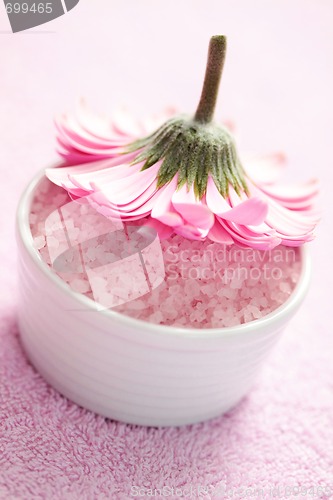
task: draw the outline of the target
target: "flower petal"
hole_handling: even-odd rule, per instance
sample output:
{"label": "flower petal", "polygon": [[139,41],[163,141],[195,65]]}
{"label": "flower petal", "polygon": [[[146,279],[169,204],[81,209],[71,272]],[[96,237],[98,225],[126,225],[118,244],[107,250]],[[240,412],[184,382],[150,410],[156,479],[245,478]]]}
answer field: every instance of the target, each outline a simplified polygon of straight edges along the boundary
{"label": "flower petal", "polygon": [[103,187],[116,182],[120,180],[134,175],[140,173],[142,167],[142,163],[133,165],[128,164],[124,164],[102,169],[98,171],[85,173],[79,173],[73,172],[68,175],[68,179],[77,187],[89,190],[99,190],[101,185]]}
{"label": "flower petal", "polygon": [[174,228],[175,233],[176,233],[188,239],[199,240],[204,240],[206,237],[209,231],[206,229],[204,230],[196,227],[192,225],[188,224],[185,223],[185,224],[178,226]]}
{"label": "flower petal", "polygon": [[159,198],[161,195],[161,190],[156,190],[156,179],[143,193],[131,202],[125,205],[118,205],[114,204],[105,198],[102,194],[94,196],[94,199],[97,201],[103,198],[103,204],[107,204],[114,210],[118,212],[123,219],[127,219],[131,218],[131,220],[141,218],[149,214],[157,203],[159,202]]}
{"label": "flower petal", "polygon": [[122,108],[113,113],[112,119],[112,123],[114,128],[117,133],[127,138],[131,138],[132,141],[142,136],[144,130],[141,124],[133,118],[133,116],[124,108]]}
{"label": "flower petal", "polygon": [[[72,166],[59,166],[45,169],[45,174],[52,182],[60,186],[73,187],[79,187],[80,189],[91,190],[90,180],[102,180],[106,178],[110,181],[136,173],[142,166],[141,164],[130,166],[127,162],[133,158],[133,155],[129,155],[122,157],[122,156],[112,159],[100,160],[93,162]],[[75,179],[75,183],[71,182],[70,178]],[[79,180],[79,179],[81,179],[81,185]]]}
{"label": "flower petal", "polygon": [[73,132],[69,126],[65,124],[64,119],[58,119],[55,123],[61,138],[63,142],[69,144],[73,148],[79,151],[89,154],[97,155],[101,153],[105,155],[106,154],[112,156],[122,151],[122,146],[128,143],[128,141],[116,142],[117,141],[112,142],[109,147],[101,147],[97,144],[93,145],[87,142],[85,138],[80,136]]}
{"label": "flower petal", "polygon": [[240,243],[247,247],[250,247],[261,250],[266,250],[271,249],[277,246],[281,243],[281,238],[276,235],[276,233],[272,234],[266,234],[264,233],[260,234],[252,232],[248,227],[233,223],[222,219],[222,218],[217,217],[221,225],[232,237],[237,243]]}
{"label": "flower petal", "polygon": [[214,215],[206,204],[196,199],[193,187],[192,186],[189,190],[186,184],[180,189],[175,191],[172,197],[172,203],[177,212],[191,225],[208,231],[214,224]]}
{"label": "flower petal", "polygon": [[164,224],[168,225],[173,227],[178,226],[183,224],[183,218],[179,214],[174,208],[171,202],[172,196],[177,186],[177,181],[178,177],[177,175],[163,188],[161,188],[161,193],[159,197],[158,202],[152,210],[151,215],[153,218],[157,219]]}
{"label": "flower petal", "polygon": [[261,190],[266,194],[271,197],[284,206],[293,210],[305,210],[311,208],[314,203],[315,199],[319,193],[319,182],[315,178],[306,183],[294,185],[283,185],[283,184],[268,186],[261,186]]}
{"label": "flower petal", "polygon": [[286,156],[282,153],[273,154],[259,157],[254,157],[246,159],[244,157],[244,168],[247,175],[255,182],[260,185],[266,184],[270,184],[276,182],[281,175],[282,170],[286,164]]}
{"label": "flower petal", "polygon": [[151,227],[156,230],[161,241],[162,240],[166,239],[171,236],[173,232],[173,228],[169,226],[164,224],[158,220],[151,217],[148,217],[145,222],[144,225]]}
{"label": "flower petal", "polygon": [[212,178],[209,177],[207,185],[206,202],[211,211],[215,214],[225,219],[236,223],[248,225],[258,225],[264,222],[268,212],[268,204],[258,197],[253,197],[249,198],[245,197],[245,202],[240,198],[230,186],[230,197],[231,205],[225,200],[219,192]]}
{"label": "flower petal", "polygon": [[[143,171],[138,171],[131,175],[124,175],[124,176],[106,184],[102,181],[98,180],[98,182],[90,182],[91,186],[94,191],[100,191],[105,197],[108,200],[115,205],[126,205],[138,197],[156,180],[156,176],[160,165],[158,163],[153,166]],[[131,172],[132,166],[127,166],[127,173]]]}
{"label": "flower petal", "polygon": [[266,220],[267,224],[283,235],[296,236],[301,237],[313,231],[318,221],[312,218],[307,217],[300,212],[288,209],[278,203],[263,192],[252,184],[251,189],[252,192],[256,193],[269,203],[269,211]]}
{"label": "flower petal", "polygon": [[112,139],[115,134],[111,121],[106,117],[102,115],[93,112],[88,108],[84,99],[81,99],[76,107],[75,114],[76,119],[80,126],[89,133],[99,138],[108,140]]}
{"label": "flower petal", "polygon": [[[124,143],[124,137],[120,136],[114,135],[107,139],[92,134],[88,131],[80,126],[79,122],[71,115],[63,114],[58,117],[55,122],[60,133],[64,132],[66,136],[68,136],[72,138],[80,144],[82,144],[92,148],[97,147],[103,149],[107,149]],[[128,141],[131,139],[127,137],[126,140]]]}
{"label": "flower petal", "polygon": [[230,233],[223,227],[221,225],[218,219],[216,219],[214,224],[213,226],[210,230],[208,234],[208,238],[213,241],[219,243],[226,245],[230,245],[234,243],[234,241]]}

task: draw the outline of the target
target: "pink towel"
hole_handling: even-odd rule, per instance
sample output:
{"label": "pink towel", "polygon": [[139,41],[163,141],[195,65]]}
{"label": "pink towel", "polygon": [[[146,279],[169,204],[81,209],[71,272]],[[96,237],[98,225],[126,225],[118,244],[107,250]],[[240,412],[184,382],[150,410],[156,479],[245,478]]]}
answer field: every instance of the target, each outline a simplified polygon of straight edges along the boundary
{"label": "pink towel", "polygon": [[246,489],[254,496],[269,498],[276,492],[276,498],[288,498],[288,491],[300,494],[291,498],[304,498],[300,493],[306,491],[306,498],[311,498],[311,488],[333,494],[332,474],[333,468],[333,438],[332,339],[326,336],[323,326],[308,332],[307,325],[311,324],[310,298],[290,327],[270,358],[250,395],[228,414],[209,422],[186,427],[161,429],[132,426],[104,419],[73,404],[50,387],[28,363],[21,346],[13,307],[1,314],[0,389],[1,414],[0,433],[0,499],[108,499],[149,498],[149,490],[160,490],[173,498],[192,492],[192,498],[244,498]]}

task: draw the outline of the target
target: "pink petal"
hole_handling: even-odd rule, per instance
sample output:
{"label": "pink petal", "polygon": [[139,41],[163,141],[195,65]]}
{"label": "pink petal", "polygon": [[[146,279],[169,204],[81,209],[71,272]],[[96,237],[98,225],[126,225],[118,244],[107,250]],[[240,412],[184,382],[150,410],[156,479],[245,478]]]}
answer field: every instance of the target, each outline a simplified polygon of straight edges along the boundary
{"label": "pink petal", "polygon": [[102,152],[104,154],[113,155],[122,151],[121,146],[125,145],[128,141],[119,142],[115,142],[111,144],[108,148],[104,147],[102,148],[100,145],[96,144],[92,146],[84,137],[81,137],[76,134],[69,128],[64,127],[64,125],[62,121],[57,120],[55,123],[60,135],[61,140],[69,145],[76,150],[84,152],[88,154],[98,154]]}
{"label": "pink petal", "polygon": [[255,182],[260,185],[269,184],[276,182],[281,175],[282,171],[286,164],[286,159],[284,153],[275,153],[277,154],[266,155],[266,156],[244,159],[244,168],[247,175]]}
{"label": "pink petal", "polygon": [[173,228],[169,226],[162,223],[156,219],[152,218],[153,217],[148,217],[144,225],[146,225],[155,229],[158,234],[160,239],[163,240],[168,238],[172,235],[173,231]]}
{"label": "pink petal", "polygon": [[269,196],[275,199],[276,201],[284,206],[293,210],[306,210],[312,206],[316,197],[319,193],[319,182],[315,179],[314,179],[305,184],[291,185],[279,185],[265,186],[261,187],[262,191]]}
{"label": "pink petal", "polygon": [[80,151],[69,144],[65,139],[59,135],[56,138],[58,144],[57,151],[60,156],[62,156],[69,165],[75,165],[83,163],[97,161],[106,158],[111,158],[115,156],[114,154],[110,155],[111,154],[104,154],[102,150],[95,154],[91,154]]}
{"label": "pink petal", "polygon": [[156,188],[156,179],[142,194],[133,200],[129,203],[124,205],[116,205],[120,212],[129,213],[133,215],[137,215],[141,212],[147,212],[151,211],[154,205],[157,201],[160,192]]}
{"label": "pink petal", "polygon": [[258,225],[265,221],[268,210],[268,205],[258,197],[253,197],[249,198],[245,197],[245,201],[242,201],[241,199],[230,186],[230,199],[232,203],[232,206],[225,200],[219,192],[212,178],[209,177],[207,186],[206,203],[212,212],[219,216],[236,223],[248,225]]}
{"label": "pink petal", "polygon": [[72,174],[68,175],[68,178],[76,187],[89,190],[100,190],[101,187],[105,187],[108,185],[120,180],[134,175],[140,173],[142,167],[142,163],[134,165],[125,164],[108,168],[93,172],[76,174],[76,171]]}
{"label": "pink petal", "polygon": [[[73,153],[65,151],[59,148],[56,149],[57,154],[63,158],[64,164],[64,165],[68,166],[69,165],[75,165],[92,162],[93,161],[97,161],[103,158],[103,157],[103,155],[89,155],[85,153]],[[105,159],[107,156],[104,157]]]}
{"label": "pink petal", "polygon": [[284,237],[281,242],[282,244],[286,246],[297,247],[301,246],[305,243],[312,241],[314,238],[314,234],[311,233],[300,239],[296,239],[288,237],[289,238]]}
{"label": "pink petal", "polygon": [[[132,175],[128,175],[106,184],[100,181],[90,183],[93,190],[101,192],[105,198],[115,205],[126,205],[134,200],[139,196],[155,181],[160,165],[158,163],[153,166],[143,171],[136,172]],[[133,166],[129,166],[126,173],[128,173]]]}
{"label": "pink petal", "polygon": [[210,230],[208,234],[208,238],[213,241],[219,243],[226,245],[230,245],[234,243],[234,241],[230,234],[226,229],[222,227],[218,220],[216,219],[214,224],[212,228]]}
{"label": "pink petal", "polygon": [[174,228],[175,233],[176,233],[188,239],[198,240],[202,240],[205,239],[209,231],[208,229],[203,230],[189,224],[184,224]]}
{"label": "pink petal", "polygon": [[105,199],[101,193],[92,193],[86,197],[90,205],[99,213],[107,218],[115,220],[127,220],[124,218],[120,215],[119,211],[112,208],[107,200]]}
{"label": "pink petal", "polygon": [[100,114],[94,113],[89,110],[84,100],[82,98],[76,108],[75,115],[76,119],[80,126],[90,134],[91,134],[98,138],[103,139],[109,140],[114,137],[115,133],[110,120],[106,117]]}
{"label": "pink petal", "polygon": [[142,137],[143,132],[143,128],[141,124],[134,119],[133,117],[126,109],[122,108],[114,113],[112,117],[112,122],[113,126],[117,133],[118,133],[133,141],[137,138]]}
{"label": "pink petal", "polygon": [[81,189],[73,188],[68,189],[65,185],[60,186],[62,187],[69,192],[68,193],[72,199],[78,199],[86,196],[90,194],[90,192],[86,190]]}
{"label": "pink petal", "polygon": [[301,236],[309,232],[313,231],[318,221],[313,221],[308,219],[302,215],[295,211],[292,211],[281,206],[271,200],[269,206],[269,211],[268,215],[266,219],[267,224],[275,229],[280,233],[285,235],[296,236]]}
{"label": "pink petal", "polygon": [[[91,147],[108,148],[113,147],[116,145],[120,145],[124,143],[124,138],[120,136],[114,135],[107,139],[98,137],[98,136],[92,134],[88,131],[80,126],[80,125],[72,115],[60,115],[56,121],[56,124],[60,132],[65,131],[66,135],[71,137],[80,143],[84,144]],[[126,138],[128,142],[131,138]]]}
{"label": "pink petal", "polygon": [[250,229],[245,226],[240,225],[218,218],[219,221],[222,226],[232,237],[235,241],[244,245],[244,246],[253,248],[261,250],[266,250],[271,249],[275,247],[281,243],[281,239],[274,234],[260,234],[253,233]]}
{"label": "pink petal", "polygon": [[[113,159],[100,160],[84,164],[66,167],[60,166],[46,169],[45,174],[52,182],[60,186],[62,185],[71,188],[80,188],[91,190],[90,181],[95,179],[102,180],[106,178],[112,180],[127,176],[137,172],[142,166],[141,164],[131,166],[127,163],[123,164],[120,163],[131,160],[132,156],[119,156]],[[75,180],[76,184],[70,181],[71,177]],[[78,179],[81,179],[82,185],[80,183]]]}
{"label": "pink petal", "polygon": [[[125,205],[116,205],[112,203],[105,199],[104,203],[107,204],[108,202],[111,208],[112,208],[120,214],[122,218],[130,219],[137,218],[141,218],[149,214],[158,202],[161,194],[161,190],[156,190],[156,181],[154,181],[141,195],[131,202]],[[98,194],[95,197],[96,201],[98,198]]]}
{"label": "pink petal", "polygon": [[189,190],[185,184],[181,189],[175,191],[172,197],[172,203],[177,212],[192,226],[206,230],[208,230],[214,225],[214,216],[208,206],[201,201],[197,200],[192,186]]}
{"label": "pink petal", "polygon": [[178,176],[176,175],[165,187],[160,190],[161,192],[157,203],[152,210],[151,215],[153,218],[157,219],[164,224],[174,227],[179,226],[183,224],[183,220],[181,216],[177,213],[172,204],[171,201],[172,196],[177,186],[177,182]]}
{"label": "pink petal", "polygon": [[291,210],[284,207],[268,196],[258,188],[252,185],[250,191],[255,192],[265,200],[266,200],[269,205],[269,211],[265,222],[282,234],[292,236],[302,236],[312,231],[315,227],[318,221],[305,216],[300,212]]}
{"label": "pink petal", "polygon": [[274,229],[264,222],[262,224],[256,225],[246,225],[247,229],[253,234],[254,234],[263,235],[261,234],[270,235],[275,235],[276,237],[276,230]]}

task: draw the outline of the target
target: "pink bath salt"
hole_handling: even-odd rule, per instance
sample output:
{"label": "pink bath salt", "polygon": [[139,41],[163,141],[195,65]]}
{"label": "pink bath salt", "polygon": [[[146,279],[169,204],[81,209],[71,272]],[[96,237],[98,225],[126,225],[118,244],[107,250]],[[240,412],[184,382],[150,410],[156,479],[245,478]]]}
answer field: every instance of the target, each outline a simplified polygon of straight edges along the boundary
{"label": "pink bath salt", "polygon": [[38,235],[40,236],[36,236],[33,241],[34,248],[38,250],[42,249],[46,244],[46,240],[44,235]]}
{"label": "pink bath salt", "polygon": [[86,281],[88,280],[82,279],[77,278],[72,280],[71,279],[70,285],[71,283],[71,287],[73,290],[83,294],[90,291],[90,286],[89,282]]}
{"label": "pink bath salt", "polygon": [[295,248],[279,246],[269,252],[240,248],[235,245],[225,247],[209,240],[204,241],[192,240],[176,235],[162,241],[141,226],[146,221],[134,222],[111,221],[97,212],[86,202],[74,203],[63,190],[45,179],[37,190],[29,218],[34,247],[44,261],[76,292],[81,293],[94,300],[99,309],[109,308],[134,318],[157,324],[199,329],[231,327],[257,320],[273,311],[289,298],[299,278],[301,265],[299,250]]}

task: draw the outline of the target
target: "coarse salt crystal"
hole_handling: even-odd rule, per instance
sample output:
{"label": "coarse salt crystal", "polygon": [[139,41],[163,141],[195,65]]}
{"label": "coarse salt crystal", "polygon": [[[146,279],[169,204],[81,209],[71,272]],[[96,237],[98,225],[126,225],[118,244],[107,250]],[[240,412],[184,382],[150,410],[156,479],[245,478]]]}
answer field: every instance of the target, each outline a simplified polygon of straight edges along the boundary
{"label": "coarse salt crystal", "polygon": [[81,293],[85,293],[91,290],[90,287],[89,283],[87,280],[79,279],[73,279],[75,280],[71,280],[69,284],[74,291]]}
{"label": "coarse salt crystal", "polygon": [[42,249],[46,245],[46,241],[45,236],[41,235],[34,238],[33,243],[34,248],[38,250]]}

